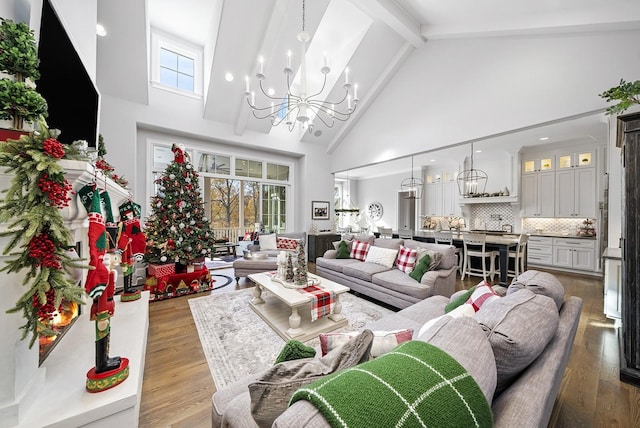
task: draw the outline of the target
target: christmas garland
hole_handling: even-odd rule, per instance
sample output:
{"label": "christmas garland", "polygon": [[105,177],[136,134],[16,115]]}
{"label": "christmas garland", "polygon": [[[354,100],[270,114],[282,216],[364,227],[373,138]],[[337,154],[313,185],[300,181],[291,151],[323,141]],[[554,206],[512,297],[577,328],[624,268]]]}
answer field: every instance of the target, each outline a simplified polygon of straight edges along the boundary
{"label": "christmas garland", "polygon": [[107,152],[105,148],[103,136],[100,133],[98,141],[98,158],[95,163],[96,168],[101,170],[104,175],[110,178],[119,185],[124,188],[128,188],[128,180],[124,176],[120,176],[114,172],[115,168],[106,161],[105,157]]}
{"label": "christmas garland", "polygon": [[30,348],[40,334],[54,335],[48,324],[64,299],[70,302],[82,303],[83,290],[72,281],[72,269],[84,267],[71,257],[68,252],[72,238],[63,221],[60,210],[69,205],[71,187],[65,178],[64,171],[58,161],[70,152],[78,152],[76,147],[63,145],[55,139],[57,131],[49,129],[42,120],[34,132],[17,140],[9,140],[5,143],[0,143],[0,166],[6,168],[5,173],[13,174],[9,188],[3,191],[5,195],[4,201],[0,201],[0,222],[8,225],[0,235],[12,237],[2,253],[10,257],[0,271],[11,273],[26,270],[23,286],[30,287],[7,313],[21,312],[26,321],[23,327],[23,340],[31,333]]}

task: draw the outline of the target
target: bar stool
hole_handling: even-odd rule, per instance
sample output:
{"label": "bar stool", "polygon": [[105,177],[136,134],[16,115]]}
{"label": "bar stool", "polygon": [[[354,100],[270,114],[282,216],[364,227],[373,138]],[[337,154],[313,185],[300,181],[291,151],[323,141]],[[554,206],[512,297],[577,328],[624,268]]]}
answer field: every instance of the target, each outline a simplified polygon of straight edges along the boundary
{"label": "bar stool", "polygon": [[[462,274],[462,279],[467,275],[481,276],[486,280],[488,275],[492,282],[496,273],[495,264],[495,260],[499,253],[498,251],[486,251],[486,235],[482,234],[472,234],[470,233],[463,235],[464,259],[464,264]],[[472,257],[481,259],[482,269],[474,268],[471,262]],[[487,270],[486,266],[487,258],[489,258],[489,269]]]}
{"label": "bar stool", "polygon": [[399,237],[399,238],[404,239],[413,239],[414,232],[413,229],[401,229],[398,231]]}
{"label": "bar stool", "polygon": [[[454,246],[453,241],[453,235],[451,231],[447,232],[434,232],[434,237],[435,243],[449,245]],[[463,269],[463,259],[461,253],[460,248],[455,247],[455,252],[458,258],[458,270],[462,275]]]}
{"label": "bar stool", "polygon": [[[524,234],[521,234],[515,248],[509,248],[508,258],[507,275],[508,276],[516,277],[524,271],[526,248],[528,240],[528,235]],[[513,264],[514,268],[509,270],[512,258],[514,260]]]}
{"label": "bar stool", "polygon": [[393,234],[392,232],[392,228],[378,227],[378,231],[380,235],[381,238],[392,238]]}

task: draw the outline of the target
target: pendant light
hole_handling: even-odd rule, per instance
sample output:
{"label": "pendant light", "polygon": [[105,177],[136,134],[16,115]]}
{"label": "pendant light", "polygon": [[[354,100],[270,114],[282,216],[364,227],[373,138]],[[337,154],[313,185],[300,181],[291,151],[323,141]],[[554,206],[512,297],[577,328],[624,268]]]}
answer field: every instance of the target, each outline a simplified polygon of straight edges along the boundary
{"label": "pendant light", "polygon": [[405,196],[405,199],[420,199],[422,194],[423,183],[421,179],[414,177],[413,172],[413,156],[411,156],[411,177],[403,180],[401,184],[402,191],[407,193],[407,196]]}
{"label": "pendant light", "polygon": [[460,195],[464,197],[477,197],[485,193],[486,184],[488,177],[486,173],[482,170],[474,169],[473,162],[474,151],[473,147],[473,143],[471,143],[471,147],[470,168],[464,170],[457,175],[457,181]]}

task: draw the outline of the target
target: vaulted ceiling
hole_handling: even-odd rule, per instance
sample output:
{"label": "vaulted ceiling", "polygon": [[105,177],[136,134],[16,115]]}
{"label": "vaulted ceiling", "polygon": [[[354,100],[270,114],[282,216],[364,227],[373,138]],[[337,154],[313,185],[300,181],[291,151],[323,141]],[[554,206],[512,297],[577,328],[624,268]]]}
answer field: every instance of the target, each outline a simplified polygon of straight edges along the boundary
{"label": "vaulted ceiling", "polygon": [[[329,152],[344,139],[350,129],[366,111],[413,50],[434,39],[489,37],[514,37],[536,34],[583,32],[639,28],[640,4],[637,0],[545,0],[537,1],[487,0],[308,0],[306,4],[305,28],[312,36],[307,55],[310,86],[317,86],[324,51],[328,54],[331,71],[328,76],[329,99],[341,98],[345,67],[349,67],[351,80],[358,83],[360,103],[351,119],[332,128],[316,125],[313,133],[301,134],[302,141],[324,145]],[[99,3],[98,21],[126,31],[100,42],[99,48],[122,52],[123,66],[129,70],[132,77],[129,85],[117,76],[99,76],[107,93],[137,102],[147,102],[148,38],[131,38],[129,31],[141,32],[154,27],[203,47],[205,54],[205,82],[202,118],[231,125],[238,136],[248,132],[271,133],[270,121],[254,119],[244,97],[245,75],[251,76],[251,87],[257,86],[254,76],[258,68],[258,57],[264,57],[265,85],[282,94],[285,87],[284,68],[288,49],[293,52],[293,68],[296,72],[300,63],[299,44],[295,39],[302,26],[302,0],[147,0],[147,10],[140,10],[139,2],[115,0]],[[115,3],[133,9],[130,13],[114,12]],[[232,83],[224,80],[227,73],[234,74]],[[121,22],[128,17],[139,17],[135,22]],[[143,24],[149,27],[130,30],[131,26]],[[266,101],[258,97],[257,103]]]}

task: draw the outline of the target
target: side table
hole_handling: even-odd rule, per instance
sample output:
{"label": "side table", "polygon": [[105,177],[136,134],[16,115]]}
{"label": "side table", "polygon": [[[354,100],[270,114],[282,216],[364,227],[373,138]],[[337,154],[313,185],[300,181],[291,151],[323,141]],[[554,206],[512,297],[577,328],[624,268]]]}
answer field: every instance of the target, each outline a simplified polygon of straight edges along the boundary
{"label": "side table", "polygon": [[323,256],[324,252],[330,249],[333,249],[333,242],[341,240],[341,235],[337,234],[325,233],[327,234],[319,234],[315,235],[311,234],[308,235],[308,247],[307,251],[308,255],[308,262],[315,262],[317,258]]}

